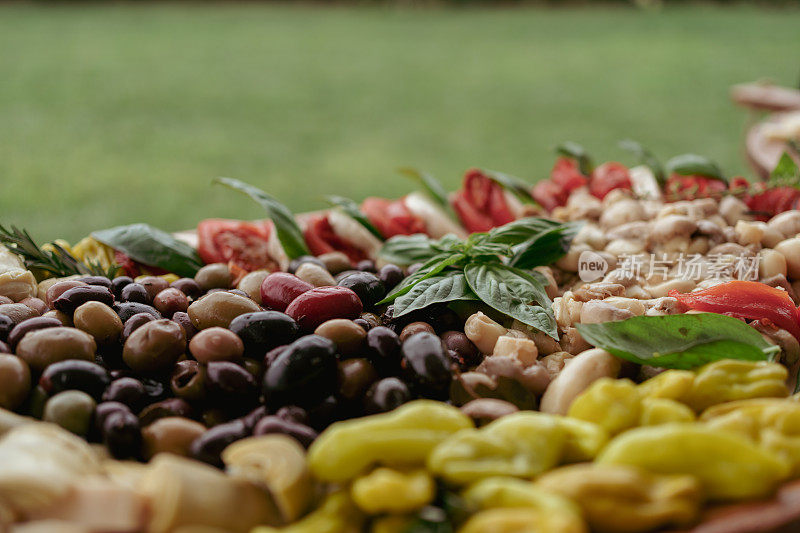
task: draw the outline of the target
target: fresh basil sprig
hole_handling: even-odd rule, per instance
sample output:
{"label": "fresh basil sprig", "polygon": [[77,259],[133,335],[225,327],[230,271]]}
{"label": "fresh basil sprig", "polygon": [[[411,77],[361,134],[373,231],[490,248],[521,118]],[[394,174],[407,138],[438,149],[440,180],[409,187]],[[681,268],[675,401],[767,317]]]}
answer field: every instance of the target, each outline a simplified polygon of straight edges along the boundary
{"label": "fresh basil sprig", "polygon": [[797,164],[788,152],[784,152],[778,162],[778,163],[771,173],[767,184],[774,187],[787,186],[796,188],[800,188],[800,169]]}
{"label": "fresh basil sprig", "polygon": [[758,331],[738,319],[714,313],[701,313],[660,316],[638,316],[621,321],[596,324],[576,324],[577,329],[586,341],[623,359],[639,364],[674,369],[691,369],[719,359],[762,360],[772,360],[780,352],[780,348],[767,342]]}
{"label": "fresh basil sprig", "polygon": [[667,161],[665,168],[668,175],[674,174],[685,175],[698,175],[723,181],[727,181],[720,167],[714,162],[708,158],[700,155],[688,153],[676,156]]}
{"label": "fresh basil sprig", "polygon": [[584,147],[576,142],[571,141],[567,141],[556,147],[556,152],[560,155],[575,159],[578,163],[580,172],[586,176],[589,176],[592,172],[594,168],[593,161]]}
{"label": "fresh basil sprig", "polygon": [[104,244],[124,253],[136,261],[145,265],[159,268],[186,277],[193,277],[203,264],[195,249],[186,243],[177,239],[168,233],[144,223],[138,223],[92,232],[92,237]]}
{"label": "fresh basil sprig", "polygon": [[382,241],[384,240],[383,236],[380,233],[364,214],[360,210],[357,204],[351,199],[340,196],[333,195],[327,197],[327,201],[332,205],[341,208],[343,212],[355,220],[359,223],[377,238]]}
{"label": "fresh basil sprig", "polygon": [[663,185],[666,181],[667,177],[664,168],[656,156],[648,149],[638,142],[631,139],[626,139],[619,142],[619,147],[631,153],[637,159],[638,163],[649,167],[655,177],[658,184]]}
{"label": "fresh basil sprig", "polygon": [[212,181],[238,191],[248,196],[260,204],[267,212],[275,227],[278,238],[287,255],[291,259],[310,254],[301,230],[289,209],[272,196],[257,188],[238,179],[220,177]]}

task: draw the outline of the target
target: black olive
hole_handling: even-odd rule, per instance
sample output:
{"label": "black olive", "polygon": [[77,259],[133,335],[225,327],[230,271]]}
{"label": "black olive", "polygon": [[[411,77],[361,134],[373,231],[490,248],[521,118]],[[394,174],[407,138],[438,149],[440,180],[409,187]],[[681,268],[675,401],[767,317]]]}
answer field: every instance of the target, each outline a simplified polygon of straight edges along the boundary
{"label": "black olive", "polygon": [[401,268],[393,264],[388,264],[379,269],[378,276],[383,283],[386,290],[390,290],[399,284],[405,277],[405,276]]}
{"label": "black olive", "polygon": [[396,377],[388,377],[378,381],[372,385],[365,395],[364,404],[366,414],[374,414],[388,412],[411,400],[412,396],[408,386],[401,380]]}
{"label": "black olive", "polygon": [[419,332],[406,339],[402,346],[403,359],[401,364],[405,376],[420,392],[424,396],[436,399],[447,399],[452,378],[451,363],[448,351],[442,340],[437,335],[426,332]]}
{"label": "black olive", "polygon": [[366,337],[366,343],[367,347],[366,356],[381,375],[388,375],[396,373],[399,370],[401,358],[401,344],[398,335],[386,326],[377,326],[368,331]]}
{"label": "black olive", "polygon": [[162,418],[179,416],[177,417],[191,418],[193,413],[193,409],[185,400],[178,398],[170,398],[152,404],[143,409],[139,414],[139,421],[142,426],[146,426]]}
{"label": "black olive", "polygon": [[104,276],[84,276],[86,277],[79,278],[79,280],[89,285],[101,286],[112,290],[113,285],[112,280]]}
{"label": "black olive", "polygon": [[287,435],[295,439],[307,449],[317,437],[318,433],[314,429],[301,423],[274,415],[264,417],[256,424],[253,431],[253,435],[258,436],[268,434],[278,433]]}
{"label": "black olive", "polygon": [[121,298],[121,292],[123,288],[129,284],[134,282],[132,278],[128,276],[118,276],[112,280],[112,289],[116,298],[118,299]]}
{"label": "black olive", "polygon": [[100,399],[111,380],[110,374],[106,369],[99,365],[88,361],[73,359],[53,363],[45,369],[39,381],[39,385],[49,394],[53,395],[66,390],[79,390],[88,394],[97,400]]}
{"label": "black olive", "polygon": [[234,420],[217,425],[211,428],[195,439],[190,446],[190,455],[196,459],[217,467],[222,467],[223,465],[220,455],[227,446],[250,435],[245,423],[241,420]]}
{"label": "black olive", "polygon": [[135,415],[130,412],[122,410],[118,410],[111,413],[106,417],[102,427],[103,441],[112,456],[118,459],[124,459],[138,456],[141,449],[142,438],[139,420]]}
{"label": "black olive", "polygon": [[52,302],[52,307],[69,315],[72,315],[77,307],[89,301],[98,301],[112,307],[114,300],[114,295],[108,288],[96,285],[83,285],[71,288],[64,292]]}
{"label": "black olive", "polygon": [[365,308],[372,307],[385,296],[385,288],[383,282],[375,275],[369,272],[355,272],[343,278],[338,282],[338,286],[348,288],[354,291],[362,302]]}
{"label": "black olive", "polygon": [[296,321],[287,315],[277,311],[263,311],[243,314],[237,317],[231,322],[229,329],[238,335],[244,343],[246,354],[252,357],[260,356],[278,346],[290,343],[297,338],[299,327]]}
{"label": "black olive", "polygon": [[335,391],[337,383],[336,346],[330,339],[315,335],[308,335],[297,340],[282,350],[269,365],[266,370],[263,382],[263,392],[268,405],[279,406],[290,404],[304,406],[314,405]]}
{"label": "black olive", "polygon": [[205,383],[208,399],[215,405],[219,407],[229,407],[246,408],[257,399],[257,384],[251,373],[241,366],[229,361],[216,361],[207,363]]}
{"label": "black olive", "polygon": [[135,302],[122,302],[113,306],[122,321],[125,322],[133,316],[140,313],[146,313],[152,315],[154,319],[161,319],[162,315],[153,307],[146,304]]}
{"label": "black olive", "polygon": [[133,412],[138,412],[146,402],[147,398],[147,393],[144,386],[141,381],[131,377],[122,377],[111,382],[108,386],[103,394],[102,398],[104,402],[112,401],[113,402],[119,402],[128,406]]}
{"label": "black olive", "polygon": [[138,283],[131,283],[122,288],[121,293],[121,300],[124,302],[135,302],[145,304],[151,304],[151,299],[145,287]]}

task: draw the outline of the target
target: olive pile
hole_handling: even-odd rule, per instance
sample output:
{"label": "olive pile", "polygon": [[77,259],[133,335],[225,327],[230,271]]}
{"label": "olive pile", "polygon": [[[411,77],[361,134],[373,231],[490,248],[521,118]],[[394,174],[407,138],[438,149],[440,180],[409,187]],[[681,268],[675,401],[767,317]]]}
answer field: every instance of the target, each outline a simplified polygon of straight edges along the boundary
{"label": "olive pile", "polygon": [[331,269],[317,258],[305,257],[294,261],[289,272],[256,272],[236,281],[225,264],[205,265],[194,277],[168,281],[169,277],[87,277],[54,281],[42,296],[19,303],[0,303],[0,405],[59,425],[90,440],[104,443],[113,457],[147,459],[165,450],[221,466],[220,452],[231,443],[251,435],[284,433],[308,447],[322,430],[335,421],[389,411],[415,398],[448,399],[454,370],[480,363],[479,352],[463,332],[463,321],[445,308],[426,312],[426,322],[410,317],[392,320],[390,309],[375,306],[404,276],[402,269],[390,264],[377,271],[372,261],[362,262],[356,270]]}

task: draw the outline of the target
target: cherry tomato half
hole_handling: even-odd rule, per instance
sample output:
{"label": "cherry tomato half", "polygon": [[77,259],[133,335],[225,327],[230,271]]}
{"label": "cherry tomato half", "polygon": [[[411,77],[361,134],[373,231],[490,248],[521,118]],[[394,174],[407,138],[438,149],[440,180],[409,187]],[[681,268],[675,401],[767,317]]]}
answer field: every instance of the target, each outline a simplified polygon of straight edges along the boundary
{"label": "cherry tomato half", "polygon": [[245,221],[225,219],[208,219],[200,222],[197,229],[198,237],[198,251],[201,258],[205,263],[229,263],[247,271],[263,269],[275,270],[278,266],[270,254],[268,242],[272,231],[272,221],[249,222]]}

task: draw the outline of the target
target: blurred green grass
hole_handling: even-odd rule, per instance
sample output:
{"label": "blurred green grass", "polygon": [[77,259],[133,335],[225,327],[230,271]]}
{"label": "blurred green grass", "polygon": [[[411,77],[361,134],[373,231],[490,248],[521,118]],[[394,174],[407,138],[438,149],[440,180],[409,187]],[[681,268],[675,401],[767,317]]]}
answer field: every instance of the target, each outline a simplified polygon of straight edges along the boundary
{"label": "blurred green grass", "polygon": [[793,84],[797,74],[797,27],[800,11],[766,9],[744,6],[670,6],[660,13],[618,7],[431,10],[238,4],[92,4],[73,6],[0,6],[0,222],[26,226],[38,239],[78,238],[93,229],[144,220],[171,231],[194,226],[199,219],[213,216],[258,217],[259,208],[232,192],[208,184],[217,175],[240,177],[264,188],[298,211],[320,207],[324,194],[398,196],[411,186],[393,171],[401,164],[429,169],[453,189],[467,167],[476,165],[503,170],[531,180],[546,176],[553,161],[552,147],[567,138],[583,143],[600,159],[627,157],[615,145],[620,138],[635,137],[664,157],[689,150],[712,156],[729,172],[745,172],[739,144],[747,116],[728,102],[729,85],[762,77]]}

